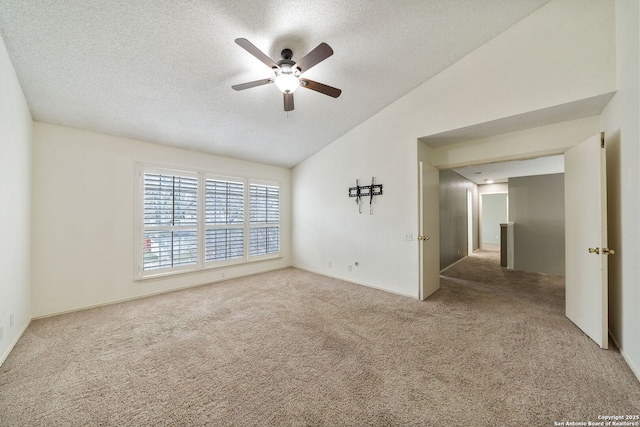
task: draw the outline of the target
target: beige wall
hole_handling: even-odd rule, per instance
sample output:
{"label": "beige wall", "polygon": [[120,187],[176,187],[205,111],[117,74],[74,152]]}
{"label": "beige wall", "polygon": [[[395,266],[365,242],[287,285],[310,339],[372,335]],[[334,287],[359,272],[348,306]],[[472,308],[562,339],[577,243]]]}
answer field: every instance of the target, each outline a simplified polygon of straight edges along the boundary
{"label": "beige wall", "polygon": [[0,37],[0,232],[0,326],[2,333],[0,340],[0,365],[4,361],[31,319],[30,299],[31,273],[31,264],[30,260],[31,240],[30,224],[31,216],[31,172],[32,122],[30,113],[5,47],[4,43]]}
{"label": "beige wall", "polygon": [[[283,267],[290,266],[290,169],[264,165],[64,127],[35,122],[33,154],[33,263],[32,284],[33,316],[38,317],[191,286]],[[135,194],[136,180],[134,171],[136,162],[213,172],[221,175],[268,179],[281,182],[281,249],[284,256],[279,260],[264,261],[154,279],[134,281],[135,255]]]}

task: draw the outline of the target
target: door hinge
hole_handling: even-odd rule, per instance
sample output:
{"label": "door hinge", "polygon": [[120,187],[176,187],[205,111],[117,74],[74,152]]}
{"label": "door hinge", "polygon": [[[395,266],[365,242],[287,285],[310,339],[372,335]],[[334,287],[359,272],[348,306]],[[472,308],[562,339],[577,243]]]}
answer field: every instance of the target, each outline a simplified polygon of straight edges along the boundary
{"label": "door hinge", "polygon": [[605,132],[601,132],[600,137],[601,135],[601,148],[605,148]]}

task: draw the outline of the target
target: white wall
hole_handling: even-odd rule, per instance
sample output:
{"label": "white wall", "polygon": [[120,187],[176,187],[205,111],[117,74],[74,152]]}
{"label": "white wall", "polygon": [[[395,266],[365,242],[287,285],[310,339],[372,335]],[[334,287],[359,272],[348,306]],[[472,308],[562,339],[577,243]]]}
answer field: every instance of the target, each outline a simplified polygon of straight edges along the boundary
{"label": "white wall", "polygon": [[609,322],[610,331],[626,360],[640,380],[640,288],[638,284],[640,279],[640,140],[639,124],[640,120],[640,65],[640,8],[637,0],[617,0],[616,5],[616,28],[618,72],[618,91],[603,113],[603,120],[607,146],[609,246],[617,252],[609,258]]}
{"label": "white wall", "polygon": [[[416,297],[418,293],[418,243],[415,239],[418,231],[418,138],[468,126],[593,97],[615,91],[615,38],[613,1],[553,0],[523,20],[358,126],[293,169],[293,230],[294,266]],[[373,216],[358,215],[353,199],[347,198],[347,188],[355,184],[355,179],[368,180],[373,175],[384,185],[384,193],[375,203]],[[435,156],[437,150],[433,150],[432,165],[455,167],[448,155]],[[483,164],[495,151],[482,150],[471,157]],[[529,144],[518,147],[518,154],[539,152],[539,146]],[[349,272],[346,266],[358,260],[361,266]],[[413,233],[413,241],[403,240],[406,233]],[[463,152],[458,157],[468,159]]]}
{"label": "white wall", "polygon": [[508,211],[507,204],[508,202],[506,193],[481,194],[482,224],[481,229],[482,243],[500,243],[501,228],[500,224],[507,223],[508,219],[507,213]]}
{"label": "white wall", "polygon": [[478,192],[480,195],[485,194],[508,193],[508,183],[496,183],[492,184],[486,184],[478,185]]}
{"label": "white wall", "polygon": [[[0,340],[0,365],[3,362],[31,320],[30,298],[31,272],[30,252],[31,248],[31,176],[32,122],[30,113],[2,39],[0,38],[0,209],[0,325],[3,331],[3,336]],[[12,315],[14,319],[13,327],[9,321]]]}
{"label": "white wall", "polygon": [[[293,264],[300,268],[415,297],[418,295],[417,212],[418,208],[415,139],[408,138],[400,128],[375,118],[359,127],[293,169]],[[362,185],[370,185],[372,175],[383,188],[383,195],[375,196],[372,207],[373,215],[369,214],[369,199],[364,199],[360,215],[354,198],[348,197],[348,188],[354,186],[358,178]],[[403,240],[406,233],[413,233],[412,241]],[[414,171],[409,182],[407,171]],[[352,270],[348,272],[348,265],[352,265]]]}
{"label": "white wall", "polygon": [[436,148],[433,153],[433,165],[439,167],[457,167],[520,159],[562,154],[570,148],[592,136],[598,134],[602,131],[601,116],[592,116],[529,129],[482,138]]}
{"label": "white wall", "polygon": [[[478,224],[479,222],[480,235],[484,234],[483,230],[484,226],[483,211],[483,199],[484,195],[489,195],[504,194],[508,193],[508,183],[503,183],[486,184],[478,185],[479,200],[479,217]],[[507,199],[507,205],[505,209],[506,220],[499,223],[504,223],[508,221],[508,196]],[[500,233],[500,229],[497,231]]]}
{"label": "white wall", "polygon": [[[409,133],[422,137],[561,105],[610,93],[616,91],[615,68],[615,12],[613,0],[551,0],[550,2],[410,93],[389,109],[396,115],[402,117]],[[537,141],[543,146],[547,141]]]}
{"label": "white wall", "polygon": [[[35,122],[34,127],[33,164],[33,268],[32,272],[33,318],[220,280],[223,272],[229,278],[290,266],[290,169],[281,168],[216,156],[149,143]],[[281,259],[161,278],[134,281],[135,191],[136,181],[134,170],[136,162],[141,162],[281,181],[281,221],[284,226],[281,233],[281,248],[284,255]]]}

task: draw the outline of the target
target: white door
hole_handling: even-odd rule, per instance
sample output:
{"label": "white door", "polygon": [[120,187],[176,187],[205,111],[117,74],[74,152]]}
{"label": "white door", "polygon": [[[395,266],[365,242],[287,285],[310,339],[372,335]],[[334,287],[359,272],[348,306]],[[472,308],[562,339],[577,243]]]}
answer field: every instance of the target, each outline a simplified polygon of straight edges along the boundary
{"label": "white door", "polygon": [[423,300],[440,288],[439,245],[439,169],[420,161],[419,167],[420,181],[419,196],[420,222],[419,227],[419,235],[418,239],[420,247],[420,281],[419,298]]}
{"label": "white door", "polygon": [[604,133],[591,138],[565,152],[565,210],[566,292],[566,316],[581,329],[601,347],[606,349],[608,345],[608,291],[607,270],[608,266],[606,185],[606,152],[604,146]]}

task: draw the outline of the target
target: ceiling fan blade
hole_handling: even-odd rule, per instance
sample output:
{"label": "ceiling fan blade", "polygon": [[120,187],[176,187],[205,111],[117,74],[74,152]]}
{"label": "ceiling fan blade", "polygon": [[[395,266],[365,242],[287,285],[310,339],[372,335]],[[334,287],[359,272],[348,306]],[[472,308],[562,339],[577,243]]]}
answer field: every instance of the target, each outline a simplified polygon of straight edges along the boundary
{"label": "ceiling fan blade", "polygon": [[268,79],[264,79],[245,83],[241,84],[233,85],[232,88],[237,91],[243,90],[263,85],[275,82],[273,78],[266,78]]}
{"label": "ceiling fan blade", "polygon": [[245,49],[248,52],[265,64],[270,68],[279,68],[278,64],[270,58],[249,41],[244,38],[238,38],[234,40],[238,45]]}
{"label": "ceiling fan blade", "polygon": [[342,91],[339,89],[311,80],[303,78],[300,78],[301,86],[321,93],[335,98],[339,97]]}
{"label": "ceiling fan blade", "polygon": [[290,111],[294,110],[294,104],[293,93],[290,92],[282,94],[284,95],[284,111]]}
{"label": "ceiling fan blade", "polygon": [[323,42],[306,55],[296,63],[294,67],[299,69],[300,73],[304,73],[317,64],[322,61],[329,57],[334,53],[331,47],[327,44]]}

